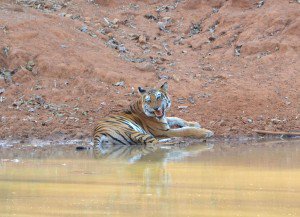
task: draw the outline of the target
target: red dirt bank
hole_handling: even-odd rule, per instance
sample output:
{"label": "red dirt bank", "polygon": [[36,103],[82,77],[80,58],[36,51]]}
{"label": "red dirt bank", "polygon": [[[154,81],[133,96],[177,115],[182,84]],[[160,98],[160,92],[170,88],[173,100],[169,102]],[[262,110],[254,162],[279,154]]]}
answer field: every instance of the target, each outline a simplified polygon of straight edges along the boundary
{"label": "red dirt bank", "polygon": [[134,91],[139,86],[156,86],[168,80],[173,101],[169,114],[191,120],[199,121],[203,127],[213,130],[217,136],[252,136],[252,129],[283,130],[300,130],[299,76],[300,66],[299,56],[300,52],[300,4],[295,1],[281,1],[269,0],[256,2],[251,0],[171,1],[146,0],[140,1],[75,0],[71,1],[31,1],[21,0],[16,3],[1,0],[0,8],[0,138],[48,138],[59,136],[70,138],[78,138],[89,136],[97,119],[125,108],[138,96]]}

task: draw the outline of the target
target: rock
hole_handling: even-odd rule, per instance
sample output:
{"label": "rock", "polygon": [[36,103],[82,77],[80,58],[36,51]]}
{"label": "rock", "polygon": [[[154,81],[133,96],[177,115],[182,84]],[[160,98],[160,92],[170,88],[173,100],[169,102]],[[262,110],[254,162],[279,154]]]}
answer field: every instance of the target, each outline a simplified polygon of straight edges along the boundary
{"label": "rock", "polygon": [[5,92],[5,88],[0,88],[0,95]]}
{"label": "rock", "polygon": [[217,8],[213,8],[212,12],[214,13],[218,13],[219,11],[219,9]]}
{"label": "rock", "polygon": [[117,47],[119,52],[123,53],[127,52],[127,50],[124,44],[119,44],[118,47]]}
{"label": "rock", "polygon": [[115,20],[114,18],[112,22],[115,26],[116,25],[119,23],[119,19],[115,18]]}
{"label": "rock", "polygon": [[157,50],[161,50],[162,48],[160,45],[154,44],[153,43],[152,48]]}
{"label": "rock", "polygon": [[257,8],[259,8],[263,6],[264,4],[264,0],[262,0],[257,3]]}
{"label": "rock", "polygon": [[35,63],[31,60],[30,62],[29,60],[25,67],[28,71],[32,71],[34,66],[35,66]]}
{"label": "rock", "polygon": [[70,18],[74,15],[70,14],[65,14],[66,19],[67,18]]}
{"label": "rock", "polygon": [[166,24],[163,22],[159,22],[157,23],[160,30],[165,31],[166,31]]}
{"label": "rock", "polygon": [[253,123],[253,120],[251,118],[243,117],[242,116],[242,121],[244,124]]}
{"label": "rock", "polygon": [[88,27],[85,25],[81,27],[80,30],[81,31],[85,33],[88,32]]}
{"label": "rock", "polygon": [[27,111],[30,112],[35,112],[35,108],[31,108]]}
{"label": "rock", "polygon": [[274,124],[278,124],[282,122],[282,120],[275,118],[270,120],[272,121],[271,122]]}
{"label": "rock", "polygon": [[147,14],[143,16],[147,19],[156,21],[158,18],[151,14]]}
{"label": "rock", "polygon": [[212,35],[214,33],[216,28],[219,24],[219,21],[218,20],[214,22],[213,25],[209,27],[209,31]]}
{"label": "rock", "polygon": [[73,15],[72,14],[71,19],[75,20],[76,19],[80,19],[80,15]]}
{"label": "rock", "polygon": [[168,24],[172,22],[172,21],[171,17],[164,17],[162,18],[163,22]]}
{"label": "rock", "polygon": [[172,77],[176,82],[179,82],[180,81],[180,77],[178,77],[178,76],[174,74]]}
{"label": "rock", "polygon": [[112,85],[116,86],[120,86],[124,87],[125,86],[125,82],[123,81],[118,81],[120,82],[116,82],[116,83]]}
{"label": "rock", "polygon": [[214,68],[210,65],[206,65],[208,66],[204,66],[201,68],[205,71],[214,71]]}
{"label": "rock", "polygon": [[146,36],[142,35],[140,35],[138,39],[138,41],[140,44],[144,44],[147,43],[147,39]]}
{"label": "rock", "polygon": [[178,106],[178,109],[187,109],[188,107],[189,106],[185,106],[181,105],[183,106]]}
{"label": "rock", "polygon": [[115,19],[111,21],[107,18],[105,17],[103,18],[106,23],[107,27],[112,28],[117,28],[120,26],[118,25],[120,21],[118,20],[120,19],[115,18]]}
{"label": "rock", "polygon": [[216,40],[216,37],[214,36],[212,36],[207,39],[211,42],[212,42]]}
{"label": "rock", "polygon": [[199,34],[201,31],[202,30],[201,27],[200,23],[194,23],[196,24],[192,23],[192,26],[191,24],[189,35],[190,37],[196,34]]}
{"label": "rock", "polygon": [[143,71],[147,71],[151,72],[155,71],[155,68],[153,64],[149,63],[140,63],[142,64],[138,64],[135,66],[138,70]]}
{"label": "rock", "polygon": [[195,100],[191,95],[188,99],[188,100],[191,104],[195,104]]}
{"label": "rock", "polygon": [[226,126],[226,121],[222,119],[219,123],[219,126],[223,126],[221,127]]}
{"label": "rock", "polygon": [[192,37],[186,40],[186,44],[194,50],[199,50],[203,48],[201,47],[205,44],[209,43],[210,42],[206,39],[208,38],[202,37],[198,37],[198,35],[193,37]]}
{"label": "rock", "polygon": [[90,17],[86,17],[84,18],[85,22],[90,22],[91,20],[91,18]]}
{"label": "rock", "polygon": [[182,104],[186,103],[186,98],[180,97],[181,98],[177,98],[177,102],[180,104]]}
{"label": "rock", "polygon": [[11,83],[12,81],[12,75],[16,72],[15,70],[13,71],[2,69],[0,71],[0,75],[3,77],[5,82],[7,83]]}
{"label": "rock", "polygon": [[236,56],[240,56],[241,52],[242,45],[237,45],[235,48],[234,56],[235,55]]}
{"label": "rock", "polygon": [[5,57],[8,57],[10,48],[7,46],[5,47],[3,47],[3,53]]}
{"label": "rock", "polygon": [[129,34],[130,40],[139,40],[140,35],[136,34]]}
{"label": "rock", "polygon": [[45,99],[38,95],[34,97],[36,98],[35,99],[36,103],[42,106],[46,103]]}
{"label": "rock", "polygon": [[107,34],[108,38],[113,39],[113,34],[110,32]]}

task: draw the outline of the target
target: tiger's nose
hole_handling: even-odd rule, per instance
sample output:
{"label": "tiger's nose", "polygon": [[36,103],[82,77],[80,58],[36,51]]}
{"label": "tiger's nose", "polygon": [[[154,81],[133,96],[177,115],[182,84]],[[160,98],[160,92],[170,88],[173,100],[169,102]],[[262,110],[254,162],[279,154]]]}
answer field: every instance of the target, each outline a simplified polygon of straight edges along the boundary
{"label": "tiger's nose", "polygon": [[155,106],[153,109],[156,111],[160,110],[159,109],[159,106]]}

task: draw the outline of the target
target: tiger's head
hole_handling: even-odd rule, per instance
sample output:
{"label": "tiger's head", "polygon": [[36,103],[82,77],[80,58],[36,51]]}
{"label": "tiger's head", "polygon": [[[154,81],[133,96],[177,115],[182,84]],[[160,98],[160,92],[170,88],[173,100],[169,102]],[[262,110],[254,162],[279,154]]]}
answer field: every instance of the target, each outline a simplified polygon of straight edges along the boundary
{"label": "tiger's head", "polygon": [[166,111],[170,108],[171,104],[171,101],[168,95],[168,85],[166,81],[160,88],[156,89],[152,88],[152,89],[147,90],[141,87],[138,88],[139,93],[141,94],[142,100],[142,108],[144,113],[149,117],[156,117],[157,119],[161,119],[165,117]]}

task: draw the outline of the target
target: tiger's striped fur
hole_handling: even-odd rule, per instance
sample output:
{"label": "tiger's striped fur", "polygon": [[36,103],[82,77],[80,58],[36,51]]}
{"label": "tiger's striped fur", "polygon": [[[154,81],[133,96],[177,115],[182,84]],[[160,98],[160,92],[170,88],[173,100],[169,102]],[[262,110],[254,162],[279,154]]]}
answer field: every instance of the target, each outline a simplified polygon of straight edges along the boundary
{"label": "tiger's striped fur", "polygon": [[[197,122],[188,122],[182,119],[175,117],[166,117],[166,112],[170,107],[171,101],[168,95],[168,84],[164,83],[159,89],[154,89],[146,90],[140,87],[138,88],[141,95],[140,99],[131,105],[129,109],[117,115],[112,115],[108,117],[101,119],[94,130],[94,145],[109,143],[119,145],[137,145],[141,144],[146,145],[154,145],[159,144],[159,138],[182,137],[206,138],[212,136],[214,132],[201,128]],[[180,128],[171,128],[177,126]]]}

